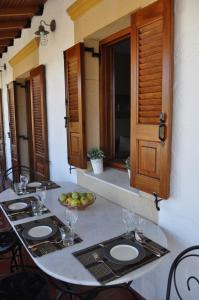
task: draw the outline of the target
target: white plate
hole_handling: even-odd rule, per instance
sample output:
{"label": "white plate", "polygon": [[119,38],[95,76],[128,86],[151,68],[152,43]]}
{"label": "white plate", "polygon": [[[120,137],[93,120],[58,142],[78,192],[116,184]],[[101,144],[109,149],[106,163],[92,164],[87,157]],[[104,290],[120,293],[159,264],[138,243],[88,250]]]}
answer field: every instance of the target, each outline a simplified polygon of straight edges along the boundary
{"label": "white plate", "polygon": [[32,182],[27,185],[27,186],[31,188],[38,187],[40,187],[42,184],[39,182]]}
{"label": "white plate", "polygon": [[129,261],[134,259],[138,257],[139,253],[137,249],[134,247],[130,245],[124,244],[120,244],[122,245],[117,245],[112,248],[111,247],[110,254],[111,256],[116,259],[120,261]]}
{"label": "white plate", "polygon": [[43,226],[37,226],[32,228],[28,231],[28,235],[31,237],[35,238],[39,238],[44,237],[52,233],[52,229],[51,227],[42,225]]}
{"label": "white plate", "polygon": [[23,202],[16,202],[18,203],[13,203],[8,206],[8,209],[11,210],[16,211],[21,210],[27,208],[28,204]]}

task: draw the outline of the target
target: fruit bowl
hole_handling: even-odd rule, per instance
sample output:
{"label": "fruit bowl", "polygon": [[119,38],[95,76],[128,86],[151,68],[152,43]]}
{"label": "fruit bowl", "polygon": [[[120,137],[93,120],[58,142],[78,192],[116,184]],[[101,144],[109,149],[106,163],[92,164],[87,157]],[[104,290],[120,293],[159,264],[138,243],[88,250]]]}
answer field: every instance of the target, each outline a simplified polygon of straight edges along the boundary
{"label": "fruit bowl", "polygon": [[87,207],[91,205],[95,202],[95,196],[93,193],[77,192],[72,192],[68,193],[62,193],[59,197],[58,199],[61,204],[62,205],[68,207],[66,208],[74,209],[83,210]]}

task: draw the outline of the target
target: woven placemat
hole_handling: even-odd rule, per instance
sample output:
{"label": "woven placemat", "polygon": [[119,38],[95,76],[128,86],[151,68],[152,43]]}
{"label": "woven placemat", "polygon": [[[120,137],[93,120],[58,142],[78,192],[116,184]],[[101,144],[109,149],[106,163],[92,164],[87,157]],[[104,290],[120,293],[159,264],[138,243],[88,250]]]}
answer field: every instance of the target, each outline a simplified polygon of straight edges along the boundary
{"label": "woven placemat", "polygon": [[[30,204],[32,200],[34,201],[38,200],[33,196],[29,197],[25,197],[25,198],[11,200],[2,202],[1,204],[7,215],[11,221],[15,221],[34,216],[32,212],[31,204]],[[24,211],[10,211],[8,208],[9,205],[16,202],[18,203],[20,202],[24,202],[28,204],[29,206],[28,208],[23,210]],[[50,211],[44,204],[43,208],[42,215],[48,213],[50,213]]]}
{"label": "woven placemat", "polygon": [[[131,241],[135,243],[134,237],[134,233],[132,231],[132,237],[127,239],[125,234],[103,242],[73,253],[73,254],[90,273],[95,277],[97,281],[103,284],[107,283],[118,278],[116,277],[118,276],[120,277],[146,264],[159,258],[149,250],[143,247],[145,252],[144,258],[140,261],[136,263],[127,265],[117,264],[110,261],[104,256],[104,250],[107,246],[111,246],[111,244],[115,245],[116,242],[121,243],[127,241]],[[153,246],[161,252],[161,256],[166,254],[170,251],[149,239],[145,237],[148,244]],[[99,254],[98,255],[105,263],[101,262],[96,262],[93,255],[95,253]],[[106,264],[110,267],[109,268],[105,265]],[[110,268],[113,272],[108,269]]]}
{"label": "woven placemat", "polygon": [[[41,185],[40,184],[39,188],[43,186],[47,187],[46,188],[46,190],[57,189],[55,188],[60,188],[60,186],[56,183],[52,181],[40,181]],[[27,186],[26,191],[26,193],[32,193],[36,192],[37,187],[31,187]],[[20,195],[22,195],[22,193],[17,194]],[[13,185],[12,188],[14,191]]]}
{"label": "woven placemat", "polygon": [[[41,219],[22,224],[16,225],[15,227],[21,238],[24,242],[27,247],[44,241],[38,240],[33,240],[35,241],[30,240],[26,240],[22,234],[23,231],[33,225],[38,226],[41,224],[44,225],[44,224],[48,225],[52,224],[58,227],[61,227],[66,226],[64,223],[55,216],[52,216]],[[61,236],[58,228],[57,232],[51,237],[46,239],[49,241],[53,241],[52,242],[56,241],[60,241],[62,242],[57,243],[57,244],[49,242],[36,247],[29,250],[34,257],[39,257],[44,255],[70,246],[65,246],[62,241],[61,241]],[[75,233],[74,244],[79,243],[83,240],[76,234]]]}

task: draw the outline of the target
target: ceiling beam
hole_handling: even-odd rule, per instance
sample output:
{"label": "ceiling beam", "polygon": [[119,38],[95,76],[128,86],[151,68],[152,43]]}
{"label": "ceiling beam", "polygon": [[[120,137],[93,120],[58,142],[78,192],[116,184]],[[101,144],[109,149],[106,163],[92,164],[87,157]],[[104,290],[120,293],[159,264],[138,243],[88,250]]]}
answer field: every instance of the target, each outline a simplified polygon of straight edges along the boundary
{"label": "ceiling beam", "polygon": [[13,39],[0,39],[0,47],[3,46],[12,46],[13,44]]}
{"label": "ceiling beam", "polygon": [[0,31],[5,30],[15,30],[24,28],[28,26],[30,27],[30,20],[25,20],[21,21],[13,20],[14,21],[10,21],[0,22]]}
{"label": "ceiling beam", "polygon": [[7,47],[0,47],[0,53],[2,53],[7,52]]}
{"label": "ceiling beam", "polygon": [[43,11],[43,5],[39,6],[40,7],[36,6],[22,7],[10,8],[0,8],[0,18],[5,17],[30,17],[30,18],[34,16],[35,15],[42,15]]}
{"label": "ceiling beam", "polygon": [[7,31],[8,30],[0,32],[0,40],[4,39],[5,41],[5,39],[16,38],[21,37],[21,32],[20,30],[16,31],[17,30]]}

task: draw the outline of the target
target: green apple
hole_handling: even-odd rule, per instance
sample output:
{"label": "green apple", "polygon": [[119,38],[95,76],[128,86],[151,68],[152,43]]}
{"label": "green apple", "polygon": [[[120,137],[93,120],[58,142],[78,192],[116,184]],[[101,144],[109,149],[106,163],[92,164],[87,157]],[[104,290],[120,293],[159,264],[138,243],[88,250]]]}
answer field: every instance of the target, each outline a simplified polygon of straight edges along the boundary
{"label": "green apple", "polygon": [[73,192],[72,195],[73,200],[74,199],[78,199],[79,197],[79,196],[78,192]]}
{"label": "green apple", "polygon": [[70,202],[70,206],[73,207],[75,207],[81,204],[80,201],[81,200],[76,199],[72,199]]}
{"label": "green apple", "polygon": [[67,197],[67,195],[63,193],[62,193],[59,198],[62,203],[66,201]]}
{"label": "green apple", "polygon": [[71,201],[75,200],[71,197],[69,197],[66,199],[66,203],[69,204],[71,203]]}
{"label": "green apple", "polygon": [[87,198],[90,202],[93,201],[94,195],[93,197],[93,193],[87,193]]}
{"label": "green apple", "polygon": [[88,199],[84,196],[83,195],[80,199],[81,204],[83,205],[87,205],[89,203],[89,199]]}
{"label": "green apple", "polygon": [[72,193],[70,192],[66,194],[67,196],[67,198],[72,197]]}

